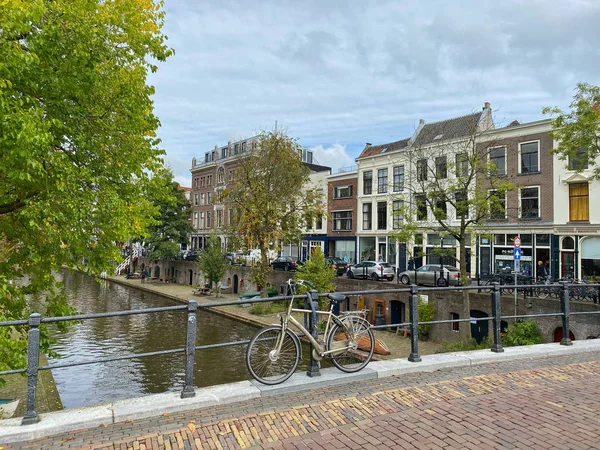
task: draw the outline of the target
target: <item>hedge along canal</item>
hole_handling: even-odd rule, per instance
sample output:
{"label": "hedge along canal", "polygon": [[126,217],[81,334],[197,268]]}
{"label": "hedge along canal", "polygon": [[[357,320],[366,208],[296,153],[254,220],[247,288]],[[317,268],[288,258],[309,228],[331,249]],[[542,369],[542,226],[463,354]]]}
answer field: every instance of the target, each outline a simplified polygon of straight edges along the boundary
{"label": "hedge along canal", "polygon": [[[58,360],[50,359],[50,365],[54,362],[79,362],[101,357],[159,351],[184,347],[186,334],[186,314],[182,311],[157,313],[87,320],[75,323],[63,334],[52,326],[51,333],[56,342],[51,348],[61,356]],[[79,407],[149,394],[181,389],[184,379],[184,354],[172,354],[51,370],[65,408]],[[98,280],[85,274],[62,271],[64,288],[70,304],[83,314],[171,306],[182,302],[166,296],[113,282]],[[249,377],[245,364],[245,345],[197,351],[194,379],[194,385],[200,387],[245,380]],[[250,339],[255,333],[258,327],[204,310],[198,313],[196,346]]]}

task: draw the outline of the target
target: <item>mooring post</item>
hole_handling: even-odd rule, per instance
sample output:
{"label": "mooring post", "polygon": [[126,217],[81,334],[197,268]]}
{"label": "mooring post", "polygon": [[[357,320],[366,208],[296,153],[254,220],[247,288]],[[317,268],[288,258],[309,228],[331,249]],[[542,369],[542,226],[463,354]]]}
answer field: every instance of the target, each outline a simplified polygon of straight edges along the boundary
{"label": "mooring post", "polygon": [[[310,290],[307,294],[307,298],[309,302],[311,308],[311,312],[309,315],[309,327],[308,329],[314,339],[318,341],[318,330],[317,323],[318,325],[316,309],[318,305],[319,294],[317,290]],[[320,376],[319,362],[313,357],[314,348],[311,342],[310,344],[310,362],[309,366],[307,370],[307,375],[310,377],[315,377]]]}
{"label": "mooring post", "polygon": [[193,381],[195,357],[196,331],[197,329],[197,309],[198,305],[195,300],[188,301],[187,316],[187,323],[186,344],[185,353],[186,357],[185,376],[185,383],[181,394],[181,398],[191,398],[195,396],[195,391],[193,385]]}
{"label": "mooring post", "polygon": [[560,343],[561,345],[570,346],[573,344],[570,338],[569,323],[569,294],[568,283],[565,281],[561,282],[562,287],[561,298],[562,325],[563,331],[563,336]]}
{"label": "mooring post", "polygon": [[408,358],[409,362],[419,362],[423,360],[419,357],[418,349],[418,305],[419,301],[418,296],[418,289],[416,285],[412,284],[410,287],[410,294],[409,299],[411,338],[411,352]]}
{"label": "mooring post", "polygon": [[493,282],[493,290],[491,294],[492,309],[493,319],[493,330],[494,342],[491,348],[492,352],[500,353],[504,351],[501,339],[501,295],[499,286],[499,282]]}
{"label": "mooring post", "polygon": [[27,368],[26,372],[27,378],[27,399],[26,412],[22,420],[21,425],[27,425],[37,423],[39,419],[36,409],[37,383],[39,368],[40,338],[40,332],[39,328],[41,321],[41,316],[37,313],[32,313],[29,318],[29,322],[27,360]]}

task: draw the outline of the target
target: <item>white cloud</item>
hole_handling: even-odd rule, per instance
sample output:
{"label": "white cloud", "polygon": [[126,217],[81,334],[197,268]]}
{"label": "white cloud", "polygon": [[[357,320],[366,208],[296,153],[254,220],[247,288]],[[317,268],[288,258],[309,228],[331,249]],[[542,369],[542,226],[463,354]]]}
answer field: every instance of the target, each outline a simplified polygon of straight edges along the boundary
{"label": "white cloud", "polygon": [[346,150],[346,146],[336,143],[328,147],[325,147],[320,144],[310,148],[320,165],[327,166],[332,168],[332,173],[336,173],[341,168],[346,168],[356,165],[355,160]]}
{"label": "white cloud", "polygon": [[273,127],[275,120],[304,146],[324,149],[323,164],[337,145],[346,149],[346,154],[339,157],[351,164],[367,141],[375,144],[409,137],[421,117],[429,122],[468,113],[490,101],[502,121],[540,119],[543,106],[568,106],[576,81],[599,84],[600,62],[600,2],[593,0],[573,0],[569,2],[465,0],[461,2],[432,1],[428,2],[369,0],[358,2],[258,2],[227,0],[206,3],[189,0],[167,0],[165,30],[176,53],[149,80],[156,86],[155,107],[162,124],[159,133],[177,179],[190,179],[188,160],[239,135],[244,136]]}

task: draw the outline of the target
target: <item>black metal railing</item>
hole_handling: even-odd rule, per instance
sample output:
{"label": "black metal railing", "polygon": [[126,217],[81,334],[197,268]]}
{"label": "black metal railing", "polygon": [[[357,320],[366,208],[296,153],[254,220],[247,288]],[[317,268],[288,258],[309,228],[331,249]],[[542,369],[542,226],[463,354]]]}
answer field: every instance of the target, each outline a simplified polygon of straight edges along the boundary
{"label": "black metal railing", "polygon": [[[27,377],[27,389],[26,412],[22,420],[22,425],[37,423],[40,420],[36,410],[37,382],[39,371],[133,359],[152,356],[181,353],[185,355],[185,379],[181,394],[182,398],[195,397],[193,381],[195,354],[199,350],[249,344],[250,340],[242,340],[206,345],[196,346],[197,316],[199,310],[225,306],[289,300],[289,296],[268,297],[198,304],[195,300],[191,300],[186,304],[175,306],[57,317],[42,318],[40,314],[32,313],[28,320],[21,320],[0,322],[0,327],[23,325],[29,325],[28,337],[27,368],[0,372],[0,376],[25,373]],[[186,347],[159,351],[100,358],[86,361],[53,364],[39,367],[40,342],[40,324],[88,320],[123,316],[158,313],[168,311],[185,311],[186,327]],[[400,327],[408,327],[410,331],[411,349],[408,360],[412,362],[421,361],[418,349],[419,325],[445,324],[478,321],[493,321],[493,341],[491,352],[504,352],[501,337],[501,320],[546,317],[561,317],[563,333],[561,345],[572,345],[569,335],[569,319],[571,315],[600,314],[600,310],[594,311],[570,313],[569,302],[572,292],[571,285],[565,282],[545,286],[550,289],[558,289],[560,293],[560,312],[520,315],[501,316],[501,290],[507,288],[530,289],[532,285],[501,285],[495,282],[491,287],[491,317],[428,321],[420,322],[418,313],[419,293],[451,291],[478,291],[482,286],[428,287],[419,287],[413,284],[406,288],[340,292],[348,297],[364,295],[399,293],[409,293],[410,321],[406,322],[372,326],[373,329],[386,329]],[[304,295],[297,295],[296,299],[304,299],[306,305],[328,295],[314,291]],[[311,359],[308,374],[312,376],[318,375],[318,367],[312,356],[311,348]],[[309,328],[312,334],[317,333],[314,314],[309,314],[308,320]],[[586,288],[600,289],[600,285],[587,284]],[[345,309],[349,310],[350,303],[348,298]]]}

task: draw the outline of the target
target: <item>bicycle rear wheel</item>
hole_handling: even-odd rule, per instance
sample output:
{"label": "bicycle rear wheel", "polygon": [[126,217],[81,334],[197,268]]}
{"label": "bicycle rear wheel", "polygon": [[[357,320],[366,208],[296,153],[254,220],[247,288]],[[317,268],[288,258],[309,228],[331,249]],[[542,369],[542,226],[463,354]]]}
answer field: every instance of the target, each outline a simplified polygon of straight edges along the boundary
{"label": "bicycle rear wheel", "polygon": [[370,326],[367,321],[361,318],[353,316],[347,316],[341,319],[343,324],[335,324],[329,333],[327,340],[327,350],[340,349],[329,356],[333,364],[339,369],[348,373],[360,371],[368,364],[372,357],[375,345],[375,339]]}
{"label": "bicycle rear wheel", "polygon": [[295,371],[298,365],[301,354],[301,350],[300,343],[296,335],[289,330],[285,332],[279,353],[276,353],[276,346],[282,332],[282,326],[269,326],[258,331],[249,343],[246,354],[246,365],[251,375],[258,381],[267,385],[273,385],[281,383],[288,379]]}

